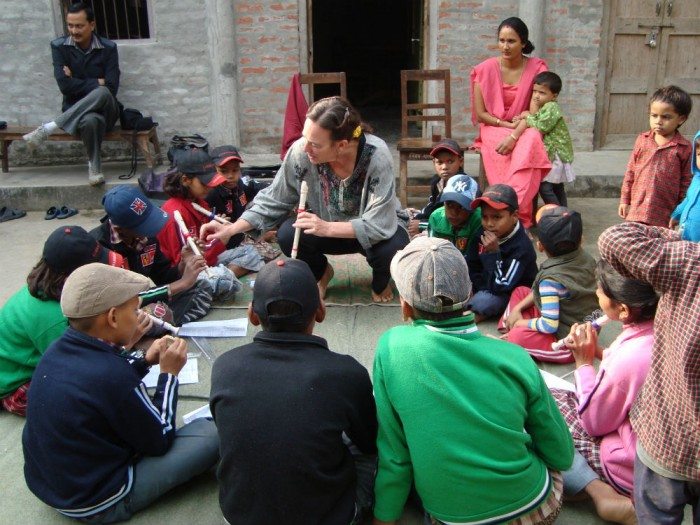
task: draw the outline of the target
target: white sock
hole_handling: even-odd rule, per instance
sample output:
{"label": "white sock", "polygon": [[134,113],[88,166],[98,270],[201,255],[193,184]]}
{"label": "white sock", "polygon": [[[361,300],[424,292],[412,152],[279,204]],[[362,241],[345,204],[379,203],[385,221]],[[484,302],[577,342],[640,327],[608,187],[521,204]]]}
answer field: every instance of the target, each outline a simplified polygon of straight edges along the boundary
{"label": "white sock", "polygon": [[56,132],[59,128],[55,121],[51,121],[42,125],[47,134],[51,134]]}

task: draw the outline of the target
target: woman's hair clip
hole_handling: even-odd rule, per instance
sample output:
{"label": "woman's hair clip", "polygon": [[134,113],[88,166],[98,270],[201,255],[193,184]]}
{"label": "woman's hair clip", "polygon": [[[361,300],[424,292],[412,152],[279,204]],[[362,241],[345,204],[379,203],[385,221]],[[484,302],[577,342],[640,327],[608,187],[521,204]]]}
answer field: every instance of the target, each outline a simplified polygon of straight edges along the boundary
{"label": "woman's hair clip", "polygon": [[358,125],[354,130],[352,136],[353,139],[359,138],[362,132],[362,129],[360,125]]}

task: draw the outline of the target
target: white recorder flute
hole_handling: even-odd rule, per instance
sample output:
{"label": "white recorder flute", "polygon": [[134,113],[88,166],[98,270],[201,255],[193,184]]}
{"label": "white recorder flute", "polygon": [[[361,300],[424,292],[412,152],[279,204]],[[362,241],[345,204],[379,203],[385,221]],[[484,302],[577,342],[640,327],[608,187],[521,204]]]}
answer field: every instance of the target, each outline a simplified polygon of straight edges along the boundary
{"label": "white recorder flute", "polygon": [[[299,207],[298,208],[297,213],[305,211],[306,207],[306,202],[308,191],[308,186],[306,180],[301,182]],[[291,258],[295,259],[297,258],[299,241],[302,229],[298,227],[295,229],[295,233],[291,253]]]}
{"label": "white recorder flute", "polygon": [[[565,337],[551,344],[552,350],[560,350],[564,348],[567,348],[569,343],[573,343],[573,339],[569,336]],[[605,315],[603,315],[591,321],[591,325],[596,331],[600,331],[601,327],[609,321],[609,318]]]}
{"label": "white recorder flute", "polygon": [[149,313],[146,314],[152,319],[154,324],[168,331],[177,337],[180,328],[173,325]]}
{"label": "white recorder flute", "polygon": [[[202,254],[194,240],[191,236],[187,227],[183,219],[179,210],[174,210],[173,215],[174,219],[178,225],[181,232],[194,254],[198,256],[202,256]],[[212,277],[207,266],[204,271],[205,271],[208,277]]]}
{"label": "white recorder flute", "polygon": [[192,205],[195,210],[203,214],[209,218],[213,220],[222,224],[231,224],[231,222],[224,218],[217,215],[210,210],[208,210],[195,202],[192,202]]}

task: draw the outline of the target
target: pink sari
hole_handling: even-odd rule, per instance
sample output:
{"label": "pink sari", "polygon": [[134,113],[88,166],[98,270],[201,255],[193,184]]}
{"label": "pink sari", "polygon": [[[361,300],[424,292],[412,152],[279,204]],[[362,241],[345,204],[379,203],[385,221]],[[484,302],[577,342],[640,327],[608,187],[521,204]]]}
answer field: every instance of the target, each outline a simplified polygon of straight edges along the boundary
{"label": "pink sari", "polygon": [[[509,128],[493,126],[479,123],[479,133],[473,145],[481,151],[483,162],[489,184],[507,183],[516,191],[519,201],[519,216],[526,229],[533,225],[532,201],[537,194],[541,180],[545,177],[551,168],[551,163],[545,150],[541,135],[536,129],[528,128],[520,137],[512,152],[506,156],[496,153],[496,148],[513,130]],[[471,72],[471,94],[472,122],[476,125],[477,119],[474,101],[474,83],[479,84],[486,109],[491,115],[508,122],[523,111],[529,108],[534,77],[539,73],[547,70],[547,65],[542,59],[528,56],[519,84],[513,87],[514,93],[502,81],[498,58],[491,58],[477,65]]]}

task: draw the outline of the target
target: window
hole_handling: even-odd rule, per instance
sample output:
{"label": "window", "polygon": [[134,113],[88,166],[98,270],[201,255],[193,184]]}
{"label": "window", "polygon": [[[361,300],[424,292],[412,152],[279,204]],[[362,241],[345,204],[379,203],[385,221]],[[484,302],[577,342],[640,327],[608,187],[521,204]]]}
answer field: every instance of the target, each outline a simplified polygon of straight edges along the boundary
{"label": "window", "polygon": [[[97,34],[113,40],[130,39],[144,39],[150,37],[147,0],[85,0],[85,3],[91,6],[95,14],[96,30]],[[61,0],[64,25],[64,29],[67,33],[65,23],[65,16],[69,5],[76,2],[70,0]]]}

